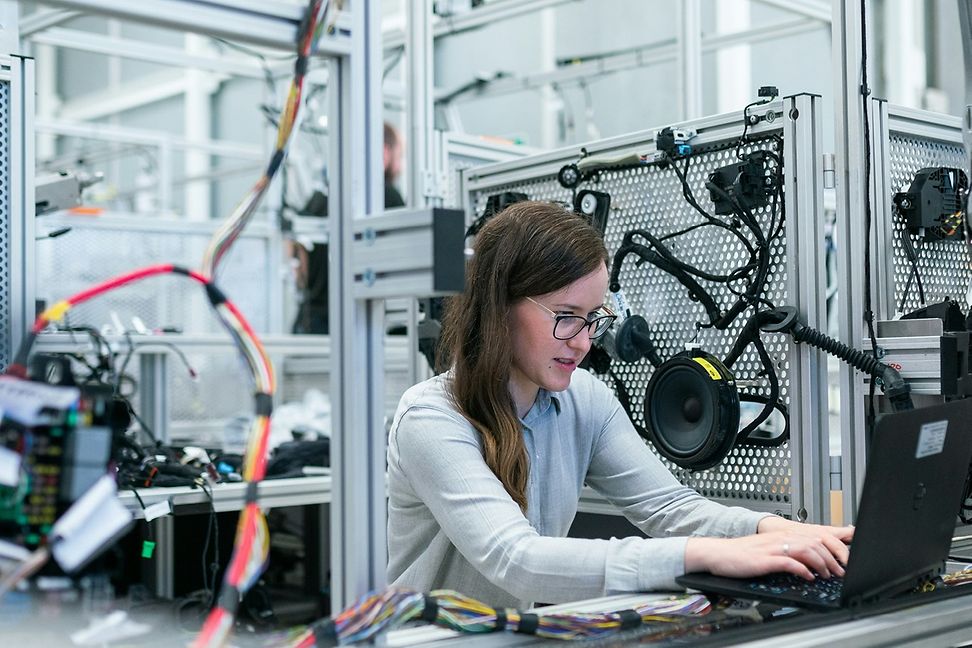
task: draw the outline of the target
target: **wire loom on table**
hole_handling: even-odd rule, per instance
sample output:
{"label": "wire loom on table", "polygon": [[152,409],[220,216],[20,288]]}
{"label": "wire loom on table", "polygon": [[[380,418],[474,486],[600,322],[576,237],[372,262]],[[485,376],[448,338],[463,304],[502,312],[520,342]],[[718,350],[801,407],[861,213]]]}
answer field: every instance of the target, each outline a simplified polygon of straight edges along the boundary
{"label": "wire loom on table", "polygon": [[479,601],[450,590],[436,590],[426,594],[412,590],[394,587],[362,596],[358,601],[335,617],[318,621],[278,645],[288,648],[306,648],[344,645],[366,640],[411,621],[422,621],[460,632],[476,634],[505,631],[552,639],[572,640],[608,637],[649,624],[677,626],[688,618],[705,615],[712,609],[709,601],[702,595],[684,595],[650,603],[630,609],[604,613],[567,613],[541,614],[525,612],[512,608],[493,608]]}

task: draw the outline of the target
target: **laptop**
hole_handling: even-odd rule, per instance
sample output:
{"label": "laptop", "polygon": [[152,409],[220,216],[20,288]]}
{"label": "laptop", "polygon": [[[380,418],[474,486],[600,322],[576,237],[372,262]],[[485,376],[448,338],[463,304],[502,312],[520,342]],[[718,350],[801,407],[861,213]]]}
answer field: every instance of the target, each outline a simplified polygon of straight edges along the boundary
{"label": "laptop", "polygon": [[887,598],[912,589],[942,571],[947,557],[972,456],[972,398],[939,405],[886,415],[877,424],[872,441],[852,548],[844,578],[816,579],[813,583],[786,573],[752,578],[728,578],[705,573],[691,573],[675,578],[680,585],[704,592],[818,609],[836,609]]}

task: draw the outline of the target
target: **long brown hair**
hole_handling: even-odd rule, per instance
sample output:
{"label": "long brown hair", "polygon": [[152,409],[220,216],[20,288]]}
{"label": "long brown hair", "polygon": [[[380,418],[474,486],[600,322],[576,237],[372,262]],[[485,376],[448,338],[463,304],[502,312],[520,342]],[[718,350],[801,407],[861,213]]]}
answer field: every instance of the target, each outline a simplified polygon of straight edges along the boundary
{"label": "long brown hair", "polygon": [[520,508],[526,510],[526,488],[529,465],[520,423],[508,385],[512,363],[511,336],[518,334],[509,327],[510,308],[518,299],[554,292],[593,272],[608,259],[606,248],[598,232],[581,216],[555,204],[535,201],[526,201],[512,205],[491,219],[478,234],[472,259],[467,266],[465,292],[448,300],[438,356],[441,370],[453,368],[451,395],[457,407],[481,435],[485,461]]}

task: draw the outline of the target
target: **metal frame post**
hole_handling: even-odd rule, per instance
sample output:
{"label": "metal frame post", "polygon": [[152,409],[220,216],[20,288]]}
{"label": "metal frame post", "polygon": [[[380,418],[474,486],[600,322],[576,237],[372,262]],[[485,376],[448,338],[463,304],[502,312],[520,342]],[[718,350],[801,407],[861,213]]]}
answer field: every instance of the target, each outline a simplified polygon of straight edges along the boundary
{"label": "metal frame post", "polygon": [[433,166],[435,160],[433,135],[434,127],[433,34],[432,30],[433,0],[414,0],[409,2],[406,29],[406,51],[408,82],[406,86],[406,119],[408,135],[406,148],[408,163],[408,205],[412,208],[441,205],[441,191],[436,171]]}
{"label": "metal frame post", "polygon": [[962,117],[963,140],[966,152],[966,169],[972,169],[972,0],[957,0],[959,13],[960,35],[963,48],[963,52],[965,87],[965,105]]}
{"label": "metal frame post", "polygon": [[139,397],[139,405],[142,420],[147,421],[151,427],[151,431],[157,440],[167,444],[170,440],[169,426],[168,387],[167,374],[168,354],[164,352],[142,354],[139,359],[139,378],[140,382]]}
{"label": "metal frame post", "polygon": [[10,359],[13,351],[29,330],[35,316],[35,269],[34,175],[35,157],[33,122],[35,109],[35,92],[34,59],[13,56],[8,59],[10,92],[9,97],[10,112],[9,117],[9,162],[10,166],[9,187],[10,194],[9,252],[10,270],[8,274],[9,287],[9,337],[11,348],[2,350]]}
{"label": "metal frame post", "polygon": [[700,0],[681,0],[679,7],[678,34],[678,68],[677,72],[680,91],[681,109],[681,120],[695,119],[702,116],[702,67],[701,62],[702,48]]}
{"label": "metal frame post", "polygon": [[[864,312],[864,290],[874,290],[873,286],[864,287],[859,270],[863,268],[865,227],[863,218],[864,192],[869,190],[864,181],[864,151],[863,110],[860,92],[862,55],[861,18],[866,9],[866,0],[835,0],[833,6],[832,33],[834,72],[836,150],[835,155],[838,247],[837,256],[840,300],[838,318],[840,339],[854,348],[862,348],[864,326],[859,316]],[[843,507],[844,521],[855,519],[866,465],[866,449],[864,411],[866,393],[863,376],[843,362],[840,367],[840,403]]]}
{"label": "metal frame post", "polygon": [[353,239],[352,219],[382,211],[381,172],[381,50],[379,2],[357,0],[351,8],[352,54],[332,64],[329,121],[331,132],[340,133],[331,155],[331,240],[330,310],[339,316],[331,318],[332,364],[332,464],[333,486],[331,527],[332,609],[341,609],[355,597],[385,583],[385,437],[383,424],[382,377],[384,303],[380,300],[355,299],[351,289],[353,281],[351,246]]}
{"label": "metal frame post", "polygon": [[[800,262],[788,265],[788,277],[807,324],[819,330],[827,330],[826,287],[823,188],[822,101],[819,96],[806,94],[786,98],[784,102],[784,141],[800,145],[784,146],[785,192],[787,198],[787,246],[795,248],[795,253],[788,250],[788,256]],[[826,356],[823,352],[808,345],[796,345],[793,352],[798,358],[794,371],[799,372],[802,391],[790,413],[794,421],[790,424],[800,429],[800,448],[791,467],[795,477],[799,470],[800,478],[791,480],[793,517],[821,524],[830,524],[830,468]]]}

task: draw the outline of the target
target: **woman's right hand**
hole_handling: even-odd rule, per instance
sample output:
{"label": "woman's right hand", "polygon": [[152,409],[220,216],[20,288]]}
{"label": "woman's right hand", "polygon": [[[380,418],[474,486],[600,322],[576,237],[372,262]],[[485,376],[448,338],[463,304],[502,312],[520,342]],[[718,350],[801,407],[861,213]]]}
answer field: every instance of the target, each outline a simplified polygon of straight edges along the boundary
{"label": "woman's right hand", "polygon": [[[685,552],[685,573],[704,571],[723,576],[734,577],[760,576],[776,572],[787,572],[808,580],[814,580],[814,572],[824,578],[843,575],[847,557],[846,548],[842,543],[824,542],[832,539],[783,531],[776,531],[735,538],[690,537],[687,541]],[[834,551],[828,545],[835,546]]]}

